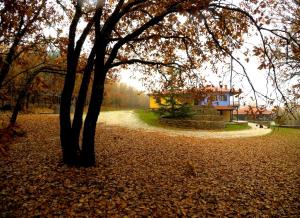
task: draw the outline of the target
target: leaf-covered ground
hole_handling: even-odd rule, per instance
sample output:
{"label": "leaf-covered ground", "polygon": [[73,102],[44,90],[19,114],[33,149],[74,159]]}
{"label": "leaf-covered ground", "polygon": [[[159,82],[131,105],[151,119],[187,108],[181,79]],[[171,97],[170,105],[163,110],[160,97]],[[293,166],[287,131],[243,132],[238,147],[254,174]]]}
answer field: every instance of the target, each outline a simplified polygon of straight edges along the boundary
{"label": "leaf-covered ground", "polygon": [[56,116],[27,115],[21,116],[19,122],[28,132],[27,137],[17,139],[10,147],[9,156],[0,158],[0,209],[2,217],[61,217],[80,216],[84,217],[125,216],[154,216],[158,217],[179,216],[190,216],[201,217],[206,216],[233,217],[237,216],[300,217],[300,130],[276,130],[271,135],[257,138],[211,140],[183,137],[172,137],[161,134],[130,130],[118,127],[99,125],[96,138],[97,166],[93,168],[68,168],[60,164],[61,155],[59,144],[59,131],[58,120]]}

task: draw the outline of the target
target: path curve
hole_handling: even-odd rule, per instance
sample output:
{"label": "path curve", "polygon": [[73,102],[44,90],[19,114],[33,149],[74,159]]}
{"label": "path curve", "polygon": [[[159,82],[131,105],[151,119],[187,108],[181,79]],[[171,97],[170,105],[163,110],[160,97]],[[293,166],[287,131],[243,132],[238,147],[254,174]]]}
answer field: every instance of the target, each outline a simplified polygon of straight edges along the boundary
{"label": "path curve", "polygon": [[259,128],[253,123],[249,123],[249,126],[251,126],[251,129],[236,131],[218,131],[196,130],[184,130],[166,129],[166,128],[150,126],[139,119],[137,115],[134,111],[111,111],[109,112],[101,112],[100,118],[98,120],[99,122],[104,123],[108,125],[113,125],[125,127],[131,129],[137,129],[145,131],[158,132],[176,136],[176,135],[196,137],[205,138],[238,138],[247,137],[262,136],[271,133],[272,130],[267,128]]}

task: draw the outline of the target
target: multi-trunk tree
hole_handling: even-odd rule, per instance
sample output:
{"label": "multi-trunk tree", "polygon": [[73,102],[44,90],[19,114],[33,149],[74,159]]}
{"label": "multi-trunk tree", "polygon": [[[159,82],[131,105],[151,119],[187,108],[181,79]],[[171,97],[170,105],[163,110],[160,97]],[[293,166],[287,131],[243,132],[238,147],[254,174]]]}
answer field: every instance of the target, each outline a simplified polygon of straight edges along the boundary
{"label": "multi-trunk tree", "polygon": [[[162,66],[177,66],[184,70],[191,69],[197,69],[202,63],[213,59],[221,59],[225,56],[232,55],[234,50],[240,48],[243,41],[243,34],[248,31],[251,20],[246,12],[237,6],[225,1],[204,0],[200,1],[190,0],[158,0],[125,0],[113,1],[99,0],[95,3],[77,0],[74,4],[75,11],[72,16],[69,32],[67,63],[67,73],[63,90],[60,114],[60,136],[64,163],[71,165],[91,166],[95,164],[95,157],[94,138],[97,121],[103,99],[104,85],[107,75],[119,67],[125,67],[130,65],[147,66],[154,70]],[[84,47],[87,52],[88,59],[85,63],[81,85],[78,95],[75,112],[73,120],[71,119],[70,110],[78,65]],[[85,119],[83,124],[83,109],[90,81],[93,75],[90,102]],[[169,60],[179,59],[183,60],[175,63]],[[82,130],[82,142],[78,141]]]}

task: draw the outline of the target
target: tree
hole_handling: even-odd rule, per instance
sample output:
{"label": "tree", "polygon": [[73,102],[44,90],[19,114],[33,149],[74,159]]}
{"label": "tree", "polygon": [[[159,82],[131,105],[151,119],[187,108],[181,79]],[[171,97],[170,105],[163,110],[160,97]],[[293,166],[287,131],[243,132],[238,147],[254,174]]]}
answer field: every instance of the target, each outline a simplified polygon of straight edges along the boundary
{"label": "tree", "polygon": [[278,45],[279,45],[275,51],[276,55],[274,55],[276,58],[276,65],[282,73],[279,74],[279,78],[283,86],[286,86],[288,82],[292,87],[289,94],[292,94],[293,98],[294,99],[290,99],[295,102],[299,102],[300,96],[299,91],[300,93],[300,1],[296,0],[287,2],[286,7],[290,13],[286,14],[280,13],[282,21],[285,25],[281,30],[276,30],[271,33],[280,39]]}
{"label": "tree", "polygon": [[[127,0],[112,1],[98,0],[95,4],[78,0],[74,3],[75,11],[72,15],[68,38],[67,61],[67,73],[62,94],[62,101],[60,115],[60,136],[64,163],[71,165],[91,166],[95,164],[94,139],[97,121],[103,99],[104,86],[107,75],[121,67],[126,67],[133,65],[138,67],[145,66],[144,73],[150,76],[153,71],[157,70],[162,66],[166,67],[175,65],[179,68],[187,71],[199,68],[205,62],[214,63],[215,59],[221,62],[229,56],[243,68],[243,73],[254,90],[255,99],[257,94],[244,66],[234,54],[235,49],[240,49],[245,39],[245,34],[249,31],[251,26],[255,27],[264,42],[264,38],[260,24],[265,21],[254,18],[249,11],[253,8],[246,4],[239,6],[224,1],[208,0],[199,1],[193,0],[150,0]],[[73,121],[71,122],[70,109],[78,65],[83,49],[83,45],[87,40],[91,46],[87,54],[88,58],[84,65],[83,75],[79,92]],[[90,102],[84,124],[82,119],[83,108],[92,74],[93,78]],[[251,1],[255,7],[262,6],[261,2]],[[83,126],[82,142],[79,144],[79,137]],[[81,31],[79,22],[84,22],[85,26]],[[189,77],[193,77],[193,74],[185,74]],[[180,60],[174,63],[173,59]]]}
{"label": "tree", "polygon": [[1,51],[0,62],[0,89],[2,88],[2,84],[9,73],[12,66],[13,62],[17,60],[24,51],[35,50],[43,45],[47,46],[51,42],[51,38],[45,36],[44,32],[44,28],[47,24],[52,23],[52,25],[62,17],[55,15],[54,5],[44,0],[41,1],[37,0],[23,1],[25,0],[17,1],[11,1],[5,0],[0,2],[0,47]]}
{"label": "tree", "polygon": [[[284,103],[288,111],[292,112],[289,102],[292,101],[297,102],[300,83],[299,79],[300,55],[300,22],[299,18],[300,8],[300,4],[299,0],[286,1],[286,0],[280,2],[269,0],[264,1],[260,0],[249,3],[248,7],[253,18],[258,20],[259,22],[256,28],[260,31],[260,37],[263,38],[261,45],[257,44],[254,47],[253,54],[260,58],[261,64],[258,69],[268,70],[268,77],[272,82],[274,87],[274,91],[279,93],[277,100]],[[262,7],[252,7],[258,3]],[[275,101],[270,99],[272,104]]]}
{"label": "tree", "polygon": [[126,84],[120,83],[116,81],[112,81],[108,82],[108,80],[105,85],[104,102],[103,100],[102,106],[108,107],[119,108],[147,108],[149,104],[149,99],[147,95],[146,95],[142,92],[137,90],[132,87],[131,87]]}
{"label": "tree", "polygon": [[[28,93],[33,85],[33,83],[35,79],[40,80],[41,77],[38,77],[39,74],[44,73],[57,74],[64,75],[64,70],[55,66],[43,65],[39,66],[39,67],[32,69],[26,73],[26,79],[24,79],[18,94],[16,102],[14,106],[12,114],[10,120],[10,125],[13,126],[16,124],[18,114],[21,109],[21,108]],[[42,83],[43,86],[47,85],[44,83]],[[46,87],[41,87],[44,88]]]}
{"label": "tree", "polygon": [[10,120],[11,125],[15,124],[19,110],[31,84],[37,74],[43,71],[48,72],[53,71],[50,69],[58,70],[56,65],[54,66],[47,62],[49,59],[49,50],[50,46],[58,46],[60,38],[55,39],[45,34],[45,27],[54,26],[56,22],[61,20],[62,17],[54,10],[55,6],[53,2],[45,0],[40,1],[36,0],[24,1],[9,1],[5,0],[0,2],[0,52],[0,90],[2,95],[9,89],[16,80],[19,84],[20,90],[16,91],[18,95],[12,116]]}
{"label": "tree", "polygon": [[[210,5],[211,1],[176,1],[148,1],[144,0],[122,1],[111,1],[107,2],[99,0],[94,11],[86,19],[86,26],[79,36],[76,43],[76,32],[80,19],[87,14],[86,11],[92,6],[77,0],[69,31],[67,71],[64,88],[62,94],[62,101],[60,114],[61,138],[61,143],[64,163],[72,165],[80,163],[81,165],[90,166],[95,164],[94,143],[94,137],[96,124],[103,98],[104,86],[106,77],[113,68],[134,64],[142,64],[150,66],[167,66],[173,63],[166,62],[173,53],[175,47],[185,50],[189,61],[180,67],[195,68],[202,59],[205,59],[209,52],[205,53],[199,49],[198,37],[193,27],[199,25],[203,22],[198,16],[204,16],[201,12],[212,8],[217,8],[218,4]],[[93,44],[84,72],[78,97],[73,123],[71,122],[70,113],[71,99],[73,92],[75,81],[76,70],[83,44],[92,30],[94,25],[94,38],[92,37]],[[83,128],[83,137],[81,146],[79,146],[79,137],[82,126],[83,103],[85,100],[91,73],[94,69],[94,77],[90,102]],[[212,43],[206,45],[200,44],[208,50],[213,50]],[[180,16],[184,16],[188,21],[180,21]],[[161,51],[161,56],[156,53],[157,49]],[[232,37],[237,38],[241,36],[236,34]],[[232,18],[237,20],[237,16]]]}
{"label": "tree", "polygon": [[157,90],[153,90],[153,94],[154,93],[160,100],[162,96],[165,102],[159,101],[160,106],[159,111],[160,115],[164,117],[174,118],[181,117],[181,118],[186,117],[192,116],[191,107],[187,104],[193,101],[193,94],[188,92],[188,85],[184,80],[184,75],[182,71],[174,66],[169,67],[162,67],[159,71],[162,79],[161,88]]}
{"label": "tree", "polygon": [[[7,97],[10,101],[11,106],[13,110],[10,120],[10,125],[13,126],[16,124],[18,114],[21,109],[26,97],[28,104],[29,95],[33,88],[38,88],[38,85],[36,81],[41,81],[41,78],[46,76],[44,74],[54,74],[58,75],[63,76],[65,71],[64,68],[64,57],[55,57],[50,56],[42,43],[42,47],[36,45],[34,50],[24,50],[14,62],[10,65],[10,71],[6,79],[2,85],[1,95]],[[40,92],[43,87],[40,86]],[[44,75],[42,76],[42,72]],[[42,85],[46,85],[45,83]],[[49,92],[49,85],[48,90]]]}

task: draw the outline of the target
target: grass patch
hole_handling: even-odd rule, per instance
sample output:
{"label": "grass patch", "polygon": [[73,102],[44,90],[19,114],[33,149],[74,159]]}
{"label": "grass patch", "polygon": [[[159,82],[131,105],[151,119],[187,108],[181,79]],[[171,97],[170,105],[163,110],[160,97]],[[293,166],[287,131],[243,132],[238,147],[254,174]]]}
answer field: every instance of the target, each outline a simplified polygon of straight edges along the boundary
{"label": "grass patch", "polygon": [[147,110],[140,109],[135,111],[139,118],[140,119],[147,124],[153,126],[161,126],[159,122],[159,114],[155,112]]}
{"label": "grass patch", "polygon": [[243,124],[237,124],[231,123],[227,123],[225,127],[224,131],[237,131],[251,129],[251,128],[247,123]]}
{"label": "grass patch", "polygon": [[273,129],[272,133],[270,134],[280,135],[284,137],[293,138],[297,135],[300,135],[300,129],[292,128],[276,127],[271,128]]}

